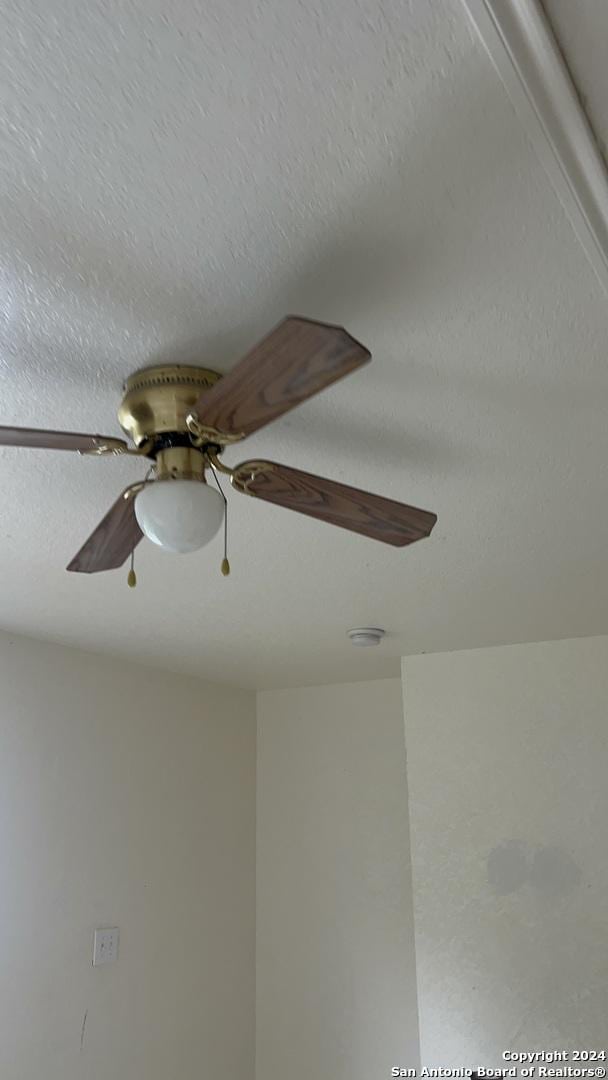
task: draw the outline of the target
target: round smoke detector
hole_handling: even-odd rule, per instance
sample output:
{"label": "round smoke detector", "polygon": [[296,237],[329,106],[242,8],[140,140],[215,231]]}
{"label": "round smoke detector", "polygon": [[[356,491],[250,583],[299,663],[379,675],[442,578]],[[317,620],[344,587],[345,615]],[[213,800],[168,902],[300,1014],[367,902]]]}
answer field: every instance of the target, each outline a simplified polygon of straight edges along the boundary
{"label": "round smoke detector", "polygon": [[378,646],[386,633],[383,629],[371,627],[361,627],[348,630],[347,634],[354,646],[361,647]]}

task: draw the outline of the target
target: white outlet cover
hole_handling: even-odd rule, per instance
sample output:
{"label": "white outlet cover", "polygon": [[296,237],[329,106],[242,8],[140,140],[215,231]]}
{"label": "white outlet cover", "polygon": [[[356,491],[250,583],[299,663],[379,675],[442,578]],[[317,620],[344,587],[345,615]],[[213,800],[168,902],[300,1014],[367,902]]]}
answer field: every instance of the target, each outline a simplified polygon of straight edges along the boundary
{"label": "white outlet cover", "polygon": [[95,930],[94,937],[93,960],[93,966],[98,966],[110,963],[116,962],[118,958],[119,932],[119,928],[100,928]]}

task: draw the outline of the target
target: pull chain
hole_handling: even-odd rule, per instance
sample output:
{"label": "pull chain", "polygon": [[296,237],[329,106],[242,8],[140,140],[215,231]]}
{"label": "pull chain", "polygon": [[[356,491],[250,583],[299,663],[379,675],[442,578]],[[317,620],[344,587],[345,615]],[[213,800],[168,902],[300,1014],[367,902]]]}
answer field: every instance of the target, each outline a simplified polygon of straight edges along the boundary
{"label": "pull chain", "polygon": [[[137,578],[134,567],[134,562],[135,548],[132,549],[130,560],[130,568],[127,579],[128,588],[135,588],[137,584]],[[151,465],[144,478],[143,485],[147,484],[149,478],[154,470],[154,465]]]}
{"label": "pull chain", "polygon": [[218,489],[224,501],[225,512],[224,515],[224,556],[221,565],[221,574],[227,577],[230,573],[230,564],[227,555],[228,514],[228,503],[225,495],[219,481],[216,470],[212,463],[209,462]]}
{"label": "pull chain", "polygon": [[137,584],[137,579],[136,574],[134,568],[134,557],[135,549],[133,549],[131,553],[130,569],[128,574],[127,583],[130,588],[135,588]]}

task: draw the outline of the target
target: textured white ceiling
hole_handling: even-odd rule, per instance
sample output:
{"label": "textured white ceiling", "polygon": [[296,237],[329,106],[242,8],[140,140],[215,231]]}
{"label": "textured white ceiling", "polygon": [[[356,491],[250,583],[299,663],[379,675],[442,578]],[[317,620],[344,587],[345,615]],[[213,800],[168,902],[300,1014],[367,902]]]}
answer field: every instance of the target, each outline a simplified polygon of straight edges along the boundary
{"label": "textured white ceiling", "polygon": [[[225,455],[230,462],[260,454],[423,506],[440,515],[431,539],[399,551],[234,494],[230,506],[231,578],[220,577],[221,541],[194,555],[174,559],[144,543],[138,550],[139,588],[130,591],[123,571],[92,577],[66,574],[63,567],[126,482],[142,474],[140,463],[10,449],[0,451],[0,626],[246,685],[271,686],[396,674],[400,654],[606,632],[608,628],[608,503],[605,492],[608,311],[594,276],[458,0],[358,2],[139,0],[13,0],[4,9],[2,42],[7,112],[1,147],[2,317],[0,422],[118,433],[115,417],[123,376],[140,365],[162,359],[199,361],[224,371],[284,313],[295,312],[343,324],[374,352],[371,365]],[[363,623],[386,627],[388,637],[378,650],[353,650],[345,630]]]}

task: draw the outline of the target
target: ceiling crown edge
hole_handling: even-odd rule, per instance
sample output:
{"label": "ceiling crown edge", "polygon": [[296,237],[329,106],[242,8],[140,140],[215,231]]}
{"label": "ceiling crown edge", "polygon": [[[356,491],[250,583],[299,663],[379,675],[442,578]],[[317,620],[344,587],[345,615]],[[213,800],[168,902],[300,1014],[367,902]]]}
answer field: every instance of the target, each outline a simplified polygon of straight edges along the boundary
{"label": "ceiling crown edge", "polygon": [[464,5],[548,176],[553,187],[604,290],[608,296],[608,174],[606,165],[560,46],[539,0],[462,0]]}

